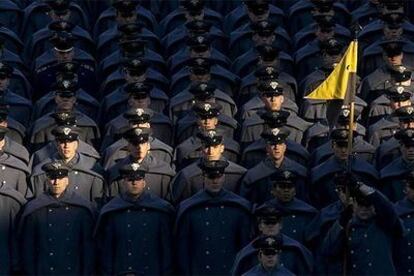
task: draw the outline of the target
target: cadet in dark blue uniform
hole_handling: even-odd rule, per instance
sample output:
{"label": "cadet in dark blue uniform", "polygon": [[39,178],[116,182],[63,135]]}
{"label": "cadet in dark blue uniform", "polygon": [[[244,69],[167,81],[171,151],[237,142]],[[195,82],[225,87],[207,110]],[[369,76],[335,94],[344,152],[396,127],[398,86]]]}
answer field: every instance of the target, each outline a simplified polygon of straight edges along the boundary
{"label": "cadet in dark blue uniform", "polygon": [[381,170],[380,175],[381,179],[379,189],[389,200],[395,202],[399,200],[403,199],[405,192],[405,180],[408,174],[412,171],[411,164],[414,160],[414,129],[403,129],[395,134],[395,138],[399,141],[400,145],[400,157],[395,159]]}
{"label": "cadet in dark blue uniform", "polygon": [[265,0],[247,0],[240,4],[225,17],[224,27],[224,31],[229,34],[233,31],[249,22],[249,21],[255,23],[264,20],[268,20],[274,24],[278,26],[284,26],[285,20],[283,11],[277,7],[269,3],[271,1]]}
{"label": "cadet in dark blue uniform", "polygon": [[171,274],[173,267],[172,234],[174,218],[174,209],[170,204],[145,190],[146,186],[145,177],[145,171],[134,163],[123,166],[120,171],[125,187],[125,193],[118,195],[105,205],[101,211],[96,227],[95,235],[99,245],[99,265],[101,273],[105,275],[118,275],[122,273],[159,275],[167,275]]}
{"label": "cadet in dark blue uniform", "polygon": [[109,196],[113,197],[123,192],[121,182],[121,177],[119,169],[123,166],[132,163],[136,163],[144,169],[146,170],[146,176],[147,190],[157,196],[165,199],[168,195],[170,182],[175,173],[169,164],[162,160],[159,160],[150,153],[150,129],[133,127],[126,131],[123,136],[128,142],[128,147],[129,155],[122,159],[112,166],[108,168],[107,173],[108,188]]}
{"label": "cadet in dark blue uniform", "polygon": [[408,274],[412,274],[414,270],[414,264],[412,261],[413,255],[414,233],[413,229],[414,225],[414,179],[412,171],[406,178],[406,183],[404,188],[406,196],[394,205],[395,210],[402,221],[405,227],[406,231],[406,235],[397,240],[397,241],[394,245],[394,260],[396,271],[398,275]]}
{"label": "cadet in dark blue uniform", "polygon": [[224,172],[227,162],[225,161],[211,161],[203,165],[202,169],[205,175],[204,182],[204,190],[200,191],[179,205],[176,222],[176,240],[177,272],[181,275],[220,275],[227,274],[231,271],[231,266],[237,253],[242,247],[248,243],[251,232],[251,206],[249,202],[233,193],[223,189],[224,179]]}
{"label": "cadet in dark blue uniform", "polygon": [[207,130],[217,129],[224,135],[232,139],[237,128],[238,124],[236,120],[231,117],[225,115],[220,113],[221,107],[219,104],[206,102],[201,102],[194,105],[190,113],[189,112],[181,119],[176,123],[175,133],[176,139],[177,144],[184,142],[188,138],[192,136],[197,133],[201,126],[202,129]]}
{"label": "cadet in dark blue uniform", "polygon": [[268,275],[272,276],[291,275],[295,275],[288,269],[280,264],[280,257],[283,245],[283,243],[280,236],[272,237],[274,236],[264,236],[254,241],[253,246],[258,252],[258,256],[259,264],[255,266],[242,275],[245,276],[261,276]]}
{"label": "cadet in dark blue uniform", "polygon": [[3,103],[2,102],[0,97],[0,126],[8,128],[7,137],[18,144],[23,145],[23,143],[26,133],[26,128],[21,124],[12,118],[8,116],[9,112],[9,108]]}
{"label": "cadet in dark blue uniform", "polygon": [[192,82],[191,86],[187,89],[183,90],[173,97],[171,98],[169,106],[169,113],[170,117],[173,121],[175,123],[187,114],[192,108],[196,104],[203,102],[210,102],[219,104],[221,107],[220,111],[223,114],[230,117],[234,117],[237,112],[237,108],[236,104],[230,96],[219,89],[210,81],[208,82]]}
{"label": "cadet in dark blue uniform", "polygon": [[27,164],[17,157],[15,157],[6,150],[6,141],[5,136],[8,130],[8,129],[0,125],[0,173],[0,181],[3,185],[7,185],[21,193],[24,197],[29,198],[33,195],[27,183],[27,179],[30,174],[30,170],[27,165]]}
{"label": "cadet in dark blue uniform", "polygon": [[[163,130],[163,119],[158,116],[158,121],[156,116],[153,121],[149,110],[137,109],[131,109],[124,113],[126,125],[122,126],[114,135],[114,143],[107,145],[103,144],[110,141],[105,141],[102,145],[103,160],[102,161],[104,168],[108,168],[114,165],[118,161],[128,156],[129,155],[128,142],[124,137],[124,134],[132,128],[144,128],[149,130],[150,134],[149,141],[150,145],[151,155],[158,160],[166,162],[168,164],[172,165],[174,158],[173,148],[163,142],[156,137],[158,133]],[[170,139],[173,137],[167,137]]]}
{"label": "cadet in dark blue uniform", "polygon": [[[348,130],[344,129],[336,129],[331,132],[330,139],[331,137],[331,142],[334,155],[322,163],[312,169],[311,174],[311,179],[310,194],[313,205],[319,208],[323,208],[339,199],[335,189],[335,185],[333,178],[336,174],[347,170],[346,163],[348,159],[347,147],[348,139]],[[363,159],[352,157],[351,160],[352,171],[355,175],[368,183],[368,184],[373,186],[377,184],[378,174],[377,170],[373,166]]]}
{"label": "cadet in dark blue uniform", "polygon": [[374,101],[373,104],[376,102],[378,103],[382,102],[383,106],[379,105],[373,107],[371,111],[371,118],[380,117],[378,118],[382,118],[369,126],[368,141],[375,146],[379,146],[382,142],[386,141],[392,137],[399,128],[399,117],[393,112],[402,107],[408,107],[412,106],[411,97],[413,97],[413,90],[409,90],[404,86],[396,86],[385,90],[385,95],[378,98],[378,101]]}
{"label": "cadet in dark blue uniform", "polygon": [[[391,203],[380,193],[374,189],[358,181],[350,181],[350,187],[354,202],[345,209],[327,233],[322,246],[322,253],[331,264],[330,270],[326,272],[331,275],[333,274],[348,273],[353,275],[358,274],[366,274],[373,275],[377,274],[386,275],[392,275],[396,274],[392,253],[393,253],[393,243],[397,238],[402,236],[404,229]],[[346,262],[344,262],[344,253],[346,258]]]}
{"label": "cadet in dark blue uniform", "polygon": [[246,169],[233,162],[233,160],[226,158],[224,153],[225,149],[224,137],[218,134],[213,130],[202,132],[197,135],[201,141],[201,157],[192,161],[194,162],[179,171],[172,181],[171,187],[172,199],[174,203],[178,203],[203,189],[203,180],[204,176],[201,169],[203,167],[203,163],[211,161],[224,160],[228,163],[224,171],[225,182],[224,183],[224,189],[237,193],[239,190],[239,183],[246,171]]}
{"label": "cadet in dark blue uniform", "polygon": [[201,35],[197,35],[192,37],[189,37],[186,43],[186,47],[182,47],[179,51],[169,57],[167,61],[170,75],[172,75],[176,73],[180,70],[187,64],[190,59],[195,58],[206,58],[226,69],[230,68],[230,61],[228,57],[218,50],[213,47],[211,39],[205,34]]}
{"label": "cadet in dark blue uniform", "polygon": [[23,206],[26,202],[23,196],[18,192],[7,185],[2,183],[0,187],[0,202],[1,210],[0,214],[3,220],[1,226],[0,231],[2,234],[0,240],[0,273],[6,275],[10,275],[14,272],[17,272],[18,266],[18,237],[17,233],[18,221],[18,217]]}
{"label": "cadet in dark blue uniform", "polygon": [[239,82],[239,78],[234,74],[228,70],[220,66],[221,65],[214,64],[212,60],[204,58],[195,58],[188,61],[187,66],[183,68],[172,76],[171,77],[171,91],[172,95],[176,95],[181,91],[185,89],[194,81],[205,82],[210,81],[218,88],[222,91],[231,96],[236,94],[238,88]]}
{"label": "cadet in dark blue uniform", "polygon": [[30,117],[32,109],[32,105],[29,100],[14,92],[13,88],[10,84],[13,70],[13,68],[4,62],[0,62],[0,101],[4,104],[8,105],[10,108],[9,116],[11,117],[23,125],[27,127],[29,125]]}
{"label": "cadet in dark blue uniform", "polygon": [[[275,208],[281,212],[283,228],[282,228],[281,232],[303,244],[306,242],[306,236],[309,223],[314,219],[318,212],[315,208],[296,197],[297,176],[294,173],[287,170],[282,170],[271,175],[269,180],[272,186],[271,190],[272,198],[264,203],[264,206],[270,206]],[[306,186],[304,191],[308,190]]]}
{"label": "cadet in dark blue uniform", "polygon": [[367,25],[371,22],[377,19],[380,15],[380,8],[381,8],[379,0],[369,0],[364,3],[362,3],[359,7],[352,11],[351,16],[352,14],[352,22],[358,23],[359,25],[363,27]]}
{"label": "cadet in dark blue uniform", "polygon": [[280,232],[283,226],[282,221],[282,216],[280,211],[273,207],[268,206],[264,206],[255,210],[255,214],[257,221],[258,236],[246,246],[237,254],[232,270],[232,275],[240,275],[247,271],[249,268],[258,263],[257,254],[259,250],[253,246],[260,239],[265,236],[274,236],[281,240],[281,249],[279,265],[288,269],[296,274],[310,274],[313,269],[313,260],[311,252],[301,244],[295,240],[285,235]]}
{"label": "cadet in dark blue uniform", "polygon": [[266,142],[266,151],[269,156],[255,166],[247,171],[241,182],[241,186],[240,195],[244,197],[252,202],[261,204],[272,198],[271,193],[272,185],[269,178],[275,173],[287,170],[296,175],[296,180],[295,182],[299,197],[305,199],[308,197],[308,192],[306,184],[308,173],[307,168],[294,161],[291,160],[285,156],[286,152],[286,140],[289,134],[287,130],[282,127],[270,129],[262,134]]}
{"label": "cadet in dark blue uniform", "polygon": [[[376,150],[375,159],[375,164],[377,169],[380,170],[397,158],[401,156],[400,149],[400,144],[397,139],[393,136],[379,145]],[[400,128],[401,129],[414,128],[414,107],[410,106],[407,106],[396,109],[393,115],[398,117]]]}
{"label": "cadet in dark blue uniform", "polygon": [[69,169],[64,165],[58,162],[47,163],[43,168],[48,176],[48,190],[35,199],[29,202],[25,207],[20,221],[19,232],[19,253],[22,272],[27,275],[50,274],[81,274],[90,275],[95,273],[95,245],[93,239],[93,235],[96,212],[89,202],[68,189],[68,175]]}
{"label": "cadet in dark blue uniform", "polygon": [[105,185],[103,175],[103,170],[95,159],[87,158],[78,152],[79,144],[79,133],[76,128],[72,127],[61,126],[52,130],[57,146],[57,153],[48,157],[35,167],[34,166],[31,178],[31,183],[34,195],[38,196],[44,192],[47,188],[47,176],[42,168],[44,164],[54,161],[59,161],[66,165],[70,170],[68,174],[69,182],[68,188],[73,190],[85,199],[91,201],[101,208],[105,195]]}

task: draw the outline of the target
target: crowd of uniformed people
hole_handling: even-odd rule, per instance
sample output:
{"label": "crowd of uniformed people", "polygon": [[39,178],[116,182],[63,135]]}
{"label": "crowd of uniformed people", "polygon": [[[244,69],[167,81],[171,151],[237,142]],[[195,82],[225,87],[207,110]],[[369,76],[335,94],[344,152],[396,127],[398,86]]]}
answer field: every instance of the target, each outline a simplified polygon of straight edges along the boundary
{"label": "crowd of uniformed people", "polygon": [[[392,0],[0,0],[0,275],[318,275],[414,275],[414,1]],[[356,38],[359,42],[357,87],[354,111],[348,105],[341,108],[334,122],[329,120],[327,101],[304,98],[327,78],[342,58],[350,42]],[[352,131],[352,151],[348,152],[348,138]]]}

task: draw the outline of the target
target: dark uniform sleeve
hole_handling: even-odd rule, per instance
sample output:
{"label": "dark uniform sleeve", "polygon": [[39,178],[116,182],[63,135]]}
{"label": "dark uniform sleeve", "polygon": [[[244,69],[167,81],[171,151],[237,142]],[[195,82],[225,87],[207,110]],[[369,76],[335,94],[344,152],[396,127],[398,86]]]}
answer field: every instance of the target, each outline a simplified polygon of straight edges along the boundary
{"label": "dark uniform sleeve", "polygon": [[163,274],[164,275],[171,275],[173,270],[173,260],[172,255],[173,257],[172,240],[173,242],[172,235],[172,230],[173,222],[172,217],[171,217],[167,214],[164,215],[166,216],[162,218],[160,225],[160,230],[159,232],[161,236],[160,237],[161,242],[160,243],[163,247],[161,250],[161,254],[160,259],[161,261],[160,270]]}
{"label": "dark uniform sleeve", "polygon": [[191,271],[190,267],[191,261],[191,241],[190,224],[188,214],[184,214],[181,218],[178,225],[176,225],[177,229],[176,237],[175,242],[176,240],[176,245],[177,267],[177,273],[180,275],[191,275]]}
{"label": "dark uniform sleeve", "polygon": [[321,250],[323,255],[327,257],[334,258],[338,258],[343,254],[343,250],[345,246],[345,230],[340,224],[338,220],[332,225],[332,226],[328,232],[324,240],[323,241]]}
{"label": "dark uniform sleeve", "polygon": [[106,198],[105,191],[105,183],[102,179],[98,177],[94,177],[93,182],[91,186],[91,201],[95,203],[97,208],[101,208],[102,207],[104,203]]}
{"label": "dark uniform sleeve", "polygon": [[96,268],[96,250],[95,243],[93,238],[94,224],[94,219],[90,217],[89,214],[84,216],[82,226],[82,237],[81,242],[82,240],[83,253],[82,251],[83,257],[83,275],[94,275]]}
{"label": "dark uniform sleeve", "polygon": [[389,233],[400,236],[404,234],[404,229],[400,220],[391,202],[383,196],[380,192],[376,191],[370,195],[372,201],[375,208],[376,215],[376,221],[380,227]]}
{"label": "dark uniform sleeve", "polygon": [[19,246],[19,250],[20,264],[22,272],[26,275],[35,275],[36,273],[37,259],[36,261],[37,251],[37,238],[36,219],[34,215],[27,216],[21,223],[23,224],[20,227],[22,230],[20,234]]}
{"label": "dark uniform sleeve", "polygon": [[109,218],[103,222],[104,225],[100,228],[102,229],[100,233],[98,233],[97,242],[99,249],[99,264],[100,272],[104,275],[114,275],[113,263],[114,243],[115,242],[113,238],[114,236],[113,224]]}

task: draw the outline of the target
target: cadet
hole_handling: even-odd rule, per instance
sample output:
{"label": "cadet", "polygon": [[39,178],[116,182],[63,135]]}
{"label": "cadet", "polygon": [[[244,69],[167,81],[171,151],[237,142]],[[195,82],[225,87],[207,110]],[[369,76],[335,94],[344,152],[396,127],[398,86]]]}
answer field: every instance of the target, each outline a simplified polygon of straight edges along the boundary
{"label": "cadet", "polygon": [[221,144],[224,145],[224,149],[223,156],[229,160],[236,163],[239,159],[240,151],[240,146],[236,141],[229,137],[223,135],[223,131],[217,128],[211,128],[207,125],[202,124],[196,132],[190,137],[181,143],[175,146],[175,162],[178,170],[185,167],[189,165],[195,161],[202,156],[203,145],[203,141],[204,133],[210,133],[213,137],[218,136],[222,137]]}
{"label": "cadet", "polygon": [[181,275],[221,275],[230,273],[231,266],[237,253],[242,247],[248,243],[251,232],[251,206],[248,201],[223,188],[225,179],[224,174],[225,167],[229,164],[225,161],[220,160],[203,163],[202,169],[204,173],[204,189],[200,191],[180,204],[177,215],[176,222],[176,235],[177,273]]}
{"label": "cadet", "polygon": [[[380,144],[380,145],[377,149],[375,156],[375,164],[378,170],[382,169],[392,161],[397,158],[401,155],[400,150],[400,145],[397,139],[393,135],[392,137]],[[402,107],[395,110],[393,115],[398,117],[400,129],[414,128],[414,107],[410,106],[405,106],[407,107]]]}
{"label": "cadet", "polygon": [[161,275],[170,275],[173,267],[172,252],[172,233],[174,218],[174,209],[169,203],[146,191],[145,171],[138,165],[134,163],[123,166],[120,170],[125,188],[125,192],[116,196],[102,208],[96,227],[95,236],[98,241],[101,273],[105,275],[118,275],[122,273]]}
{"label": "cadet", "polygon": [[26,134],[26,130],[24,126],[12,118],[8,117],[9,109],[6,105],[2,104],[1,98],[0,100],[0,126],[7,127],[8,129],[8,133],[7,135],[10,139],[19,144],[22,145]]}
{"label": "cadet", "polygon": [[[36,91],[41,95],[35,95],[37,99],[52,89],[51,84],[53,84],[55,80],[55,75],[61,62],[72,62],[74,61],[82,64],[83,72],[91,83],[96,84],[95,68],[96,64],[94,58],[89,54],[78,48],[74,45],[75,39],[71,33],[63,32],[55,32],[53,36],[49,40],[53,47],[47,49],[44,53],[34,60],[32,67],[33,69],[33,76],[36,81]],[[94,94],[93,89],[90,94]],[[83,87],[83,81],[81,87]],[[85,87],[86,90],[90,90]]]}
{"label": "cadet", "polygon": [[117,139],[114,143],[107,147],[106,148],[104,144],[102,147],[103,153],[103,162],[104,168],[108,168],[113,165],[118,161],[128,156],[129,155],[128,142],[125,138],[124,134],[128,132],[131,128],[144,128],[149,130],[150,135],[150,139],[149,137],[151,155],[152,155],[158,160],[164,161],[168,164],[172,165],[174,157],[173,148],[163,142],[153,135],[154,131],[157,135],[157,124],[154,125],[151,123],[148,111],[138,110],[138,115],[135,109],[128,111],[124,114],[128,121],[128,125],[123,127],[117,134]]}
{"label": "cadet", "polygon": [[230,96],[224,92],[216,88],[216,86],[210,81],[208,82],[192,82],[189,88],[184,90],[180,92],[172,98],[171,98],[169,106],[170,112],[170,117],[173,121],[175,123],[184,116],[191,110],[193,106],[201,102],[210,102],[219,104],[221,107],[221,112],[226,115],[230,117],[234,117],[237,112],[237,108],[236,104]]}
{"label": "cadet", "polygon": [[306,168],[296,162],[291,160],[285,156],[286,150],[286,140],[289,134],[287,130],[283,128],[274,128],[262,134],[262,136],[266,142],[266,151],[268,156],[254,167],[248,170],[242,180],[241,185],[240,195],[252,202],[262,204],[267,200],[271,199],[271,190],[272,186],[269,179],[272,174],[282,171],[288,170],[296,175],[296,182],[295,182],[300,198],[306,198],[308,195],[306,184],[308,172]]}
{"label": "cadet", "polygon": [[246,169],[226,158],[224,152],[225,150],[224,137],[220,135],[213,130],[211,130],[204,132],[200,132],[198,136],[201,141],[201,157],[193,160],[193,162],[179,171],[172,181],[171,188],[171,194],[173,203],[178,203],[203,189],[203,180],[204,176],[201,169],[204,162],[223,160],[229,163],[225,168],[224,173],[225,180],[224,185],[224,189],[237,193],[239,190],[239,183],[246,171]]}
{"label": "cadet", "polygon": [[160,51],[160,41],[156,34],[146,28],[142,22],[134,22],[117,25],[115,25],[104,32],[99,36],[97,42],[97,46],[98,56],[100,60],[103,60],[111,54],[120,49],[120,43],[124,41],[139,39],[145,41],[145,46],[148,48],[146,52],[157,55]]}
{"label": "cadet", "polygon": [[17,250],[18,248],[18,237],[17,233],[18,221],[18,216],[20,213],[23,206],[26,202],[25,198],[18,192],[5,183],[0,183],[0,197],[1,215],[3,219],[0,230],[2,234],[0,240],[0,274],[6,275],[10,275],[17,270],[18,266]]}
{"label": "cadet", "polygon": [[284,266],[280,265],[280,257],[282,250],[282,243],[281,236],[271,237],[273,236],[264,236],[254,241],[253,246],[258,252],[258,256],[259,264],[253,267],[242,275],[245,276],[273,275],[295,275],[288,269]]}
{"label": "cadet", "polygon": [[397,240],[397,241],[394,245],[394,262],[397,274],[400,275],[407,274],[411,274],[414,270],[414,264],[412,261],[412,248],[414,241],[414,237],[413,228],[414,222],[413,218],[414,210],[414,181],[413,174],[411,171],[407,177],[404,190],[406,195],[403,199],[399,200],[394,206],[395,210],[402,221],[406,229],[406,235]]}
{"label": "cadet", "polygon": [[1,166],[0,181],[3,185],[7,185],[21,193],[24,197],[29,198],[33,195],[27,184],[27,179],[30,174],[30,170],[27,165],[27,163],[25,163],[19,158],[15,157],[9,153],[6,149],[6,141],[5,136],[8,130],[8,129],[0,125],[0,164]]}
{"label": "cadet", "polygon": [[69,182],[68,174],[70,169],[59,162],[53,162],[44,165],[43,169],[48,175],[48,190],[28,203],[25,207],[20,220],[19,233],[19,244],[22,273],[29,275],[62,274],[81,274],[90,275],[95,273],[95,247],[93,239],[93,233],[96,213],[90,202],[84,199],[68,188]]}
{"label": "cadet", "polygon": [[335,184],[333,181],[333,177],[336,173],[346,171],[347,169],[346,163],[351,162],[352,173],[362,180],[366,181],[366,183],[373,186],[377,184],[378,177],[378,173],[373,166],[363,159],[352,156],[349,158],[347,150],[348,140],[348,134],[349,130],[345,129],[335,129],[330,133],[331,144],[334,154],[325,161],[312,169],[311,172],[311,194],[310,194],[313,205],[319,208],[325,207],[338,199],[337,193],[335,191]]}
{"label": "cadet", "polygon": [[224,30],[228,35],[233,31],[249,22],[249,21],[255,23],[264,20],[268,20],[274,24],[278,26],[284,26],[285,20],[283,12],[281,9],[269,3],[271,1],[265,0],[247,0],[230,12],[225,18],[224,26]]}
{"label": "cadet", "polygon": [[293,112],[289,112],[284,108],[283,104],[285,98],[283,94],[284,89],[276,80],[267,80],[267,81],[259,83],[258,89],[260,93],[260,98],[263,103],[263,108],[258,110],[250,116],[243,121],[241,132],[241,142],[247,144],[252,142],[258,139],[263,131],[265,124],[275,128],[277,124],[285,124],[287,129],[290,131],[289,138],[297,143],[301,143],[303,136],[303,134],[310,125],[310,124],[300,118]]}
{"label": "cadet", "polygon": [[172,31],[167,34],[163,37],[161,42],[165,49],[166,55],[171,56],[178,52],[181,49],[186,46],[186,41],[191,37],[204,34],[208,35],[212,42],[212,46],[221,52],[226,54],[228,47],[227,42],[228,38],[218,27],[213,26],[211,22],[206,21],[206,19],[201,20],[197,19],[195,20],[191,20],[182,25],[179,26]]}
{"label": "cadet", "polygon": [[140,20],[149,30],[154,31],[156,30],[157,26],[156,20],[153,14],[139,3],[139,1],[131,0],[116,0],[112,2],[112,6],[103,11],[98,18],[94,27],[94,37],[96,38],[102,33],[106,30],[110,28],[114,25],[120,25],[128,23],[134,23]]}
{"label": "cadet", "polygon": [[[360,88],[360,97],[366,101],[366,102],[370,103],[377,98],[383,94],[383,91],[391,87],[401,85],[406,86],[412,89],[414,85],[411,80],[413,79],[411,70],[410,70],[402,64],[402,55],[396,56],[389,58],[387,57],[388,53],[384,51],[385,64],[377,69],[362,80]],[[388,48],[384,48],[384,50]]]}
{"label": "cadet", "polygon": [[[354,123],[355,121],[353,132],[353,147],[352,151],[357,157],[362,159],[370,163],[373,163],[374,155],[375,151],[375,147],[370,144],[364,140],[365,128],[361,125],[357,123],[357,119],[359,116],[358,111],[354,110]],[[314,150],[312,156],[312,167],[323,162],[324,161],[334,154],[331,145],[331,141],[328,141]],[[340,113],[337,118],[336,127],[340,129],[344,128],[349,130],[350,114],[351,112],[349,108],[343,107],[340,111]],[[329,128],[327,127],[327,132],[329,132]]]}
{"label": "cadet", "polygon": [[385,90],[386,99],[381,102],[387,102],[388,99],[388,106],[385,106],[384,110],[379,109],[374,113],[373,111],[370,115],[380,115],[380,113],[383,113],[383,117],[375,123],[369,126],[369,132],[368,139],[373,146],[379,146],[382,142],[387,140],[391,138],[395,133],[399,127],[399,121],[397,116],[393,112],[398,109],[402,107],[408,107],[412,106],[411,97],[413,97],[413,92],[406,87],[402,86],[397,86]]}
{"label": "cadet", "polygon": [[[265,20],[254,23],[248,24],[231,33],[230,38],[229,46],[232,50],[230,54],[233,60],[238,60],[243,63],[247,61],[242,62],[243,58],[249,57],[252,53],[252,50],[256,47],[264,45],[270,45],[284,52],[285,59],[289,59],[291,57],[285,53],[291,53],[292,47],[290,37],[284,29],[280,27],[277,28],[276,25],[266,20]],[[288,67],[288,73],[291,73],[291,67]]]}
{"label": "cadet", "polygon": [[259,68],[265,66],[273,66],[278,68],[281,74],[292,74],[293,68],[293,61],[292,57],[277,47],[269,44],[264,44],[253,47],[242,55],[235,59],[232,65],[232,71],[234,72],[243,79],[255,71]]}
{"label": "cadet", "polygon": [[310,274],[313,269],[313,260],[311,252],[301,244],[295,240],[285,235],[280,232],[283,227],[282,220],[282,215],[280,211],[273,207],[268,206],[264,206],[255,210],[258,233],[259,235],[239,252],[236,257],[232,270],[232,275],[241,275],[258,262],[257,255],[258,249],[253,246],[260,239],[267,236],[274,236],[281,240],[281,250],[279,264],[283,267],[285,267],[297,275]]}
{"label": "cadet", "polygon": [[30,142],[34,150],[38,150],[52,140],[51,130],[57,126],[65,125],[68,126],[77,126],[80,130],[80,139],[93,146],[97,146],[100,138],[100,133],[98,127],[94,121],[90,118],[78,111],[72,111],[70,107],[66,112],[67,107],[71,106],[75,103],[65,100],[59,105],[66,111],[59,111],[59,107],[55,112],[46,114],[33,123],[31,131]]}
{"label": "cadet", "polygon": [[[295,79],[290,75],[280,70],[279,62],[276,58],[275,63],[271,62],[269,63],[265,62],[255,70],[251,73],[243,78],[240,86],[240,90],[238,96],[238,101],[241,105],[253,99],[257,94],[257,87],[261,82],[268,81],[276,81],[281,84],[284,88],[284,93],[286,96],[294,101],[296,100],[297,92],[297,84]],[[295,103],[291,103],[289,108],[296,113],[298,113],[298,109]],[[265,65],[268,64],[273,64],[274,65]]]}
{"label": "cadet", "polygon": [[74,127],[59,126],[52,130],[52,135],[54,135],[57,147],[57,153],[49,157],[44,160],[34,168],[31,177],[31,185],[33,190],[34,196],[38,196],[44,192],[47,188],[47,175],[42,168],[45,163],[49,163],[53,161],[60,161],[70,170],[68,174],[69,183],[68,187],[80,195],[85,199],[95,203],[98,206],[102,207],[105,194],[105,185],[103,175],[103,170],[95,159],[87,158],[78,152],[79,144],[79,131]]}
{"label": "cadet", "polygon": [[320,0],[302,0],[297,2],[291,6],[288,12],[288,20],[291,33],[296,33],[312,23],[313,19],[311,15],[316,12],[323,13],[328,13],[334,16],[336,22],[341,25],[347,27],[350,17],[349,11],[347,9],[343,4],[339,2]]}
{"label": "cadet", "polygon": [[380,8],[381,8],[380,4],[381,0],[370,0],[363,3],[359,6],[359,7],[352,11],[351,16],[352,14],[352,22],[358,23],[362,28],[378,18],[380,15]]}
{"label": "cadet", "polygon": [[57,77],[54,89],[37,100],[34,106],[32,117],[34,120],[38,119],[45,114],[53,111],[55,107],[55,103],[58,105],[65,101],[72,102],[76,105],[76,109],[88,116],[94,120],[98,119],[99,106],[99,102],[93,97],[87,93],[84,89],[80,88],[77,76],[74,76],[74,78],[68,78],[63,74]]}
{"label": "cadet", "polygon": [[[392,205],[381,193],[361,182],[353,180],[349,188],[354,199],[353,203],[347,206],[329,230],[322,244],[322,254],[331,264],[330,270],[326,272],[331,275],[333,274],[348,273],[352,275],[359,274],[366,274],[373,275],[377,274],[388,275],[392,275],[396,274],[392,253],[395,239],[402,236],[404,229]],[[344,255],[347,259],[344,263]]]}
{"label": "cadet", "polygon": [[181,48],[180,50],[173,55],[169,57],[168,61],[167,61],[170,74],[172,75],[176,73],[180,70],[187,64],[190,59],[195,58],[206,58],[211,60],[215,64],[217,64],[226,69],[229,69],[230,65],[230,61],[228,57],[212,46],[212,42],[206,34],[198,35],[193,37],[189,37],[186,43],[186,47]]}
{"label": "cadet", "polygon": [[271,183],[271,192],[272,198],[264,203],[264,206],[272,206],[281,212],[283,227],[281,232],[303,244],[306,242],[306,234],[309,223],[314,219],[318,212],[315,208],[296,197],[297,176],[293,172],[286,170],[281,170],[270,176],[269,182]]}
{"label": "cadet", "polygon": [[208,130],[217,129],[224,135],[232,139],[234,135],[235,130],[237,129],[238,125],[237,121],[231,117],[225,115],[220,112],[221,108],[222,108],[219,104],[206,102],[201,102],[194,105],[192,109],[192,112],[188,112],[185,116],[176,123],[175,135],[177,144],[181,143],[198,132],[199,129]]}
{"label": "cadet", "polygon": [[213,63],[210,59],[202,58],[195,58],[188,61],[188,66],[184,67],[175,74],[171,76],[171,92],[173,96],[185,89],[190,85],[192,81],[207,82],[209,81],[222,91],[231,96],[237,93],[237,91],[239,84],[239,77],[234,74],[228,70],[224,68],[219,65]]}
{"label": "cadet", "polygon": [[405,192],[405,180],[407,176],[412,170],[410,165],[414,160],[414,129],[407,128],[409,129],[403,129],[395,134],[395,139],[399,140],[400,146],[400,156],[395,159],[380,171],[380,175],[381,179],[379,189],[389,200],[395,202],[399,200],[403,199]]}
{"label": "cadet", "polygon": [[166,116],[160,112],[156,112],[148,108],[141,108],[130,108],[125,112],[109,122],[105,127],[105,135],[100,149],[104,149],[109,146],[115,142],[120,138],[125,129],[132,125],[141,124],[151,124],[152,136],[160,140],[169,145],[173,144],[172,143],[173,133],[173,128],[171,120]]}
{"label": "cadet", "polygon": [[121,177],[119,169],[123,166],[134,162],[147,171],[145,179],[148,185],[146,189],[155,195],[165,199],[169,190],[170,182],[175,173],[169,164],[162,160],[159,160],[150,153],[150,129],[144,128],[131,128],[124,133],[124,137],[128,142],[128,147],[129,155],[107,169],[107,175],[109,187],[108,189],[110,197],[113,197],[123,192],[121,182]]}
{"label": "cadet", "polygon": [[[223,20],[222,15],[212,9],[205,6],[205,0],[179,0],[179,7],[173,10],[166,16],[161,18],[159,25],[160,32],[161,38],[167,34],[187,22],[197,20],[206,20],[219,29],[221,29],[222,22]],[[220,8],[218,11],[222,11]]]}
{"label": "cadet", "polygon": [[31,112],[32,108],[31,102],[25,98],[15,93],[10,86],[13,68],[4,62],[0,62],[0,97],[1,101],[10,107],[9,117],[10,116],[21,124],[27,127],[29,125]]}

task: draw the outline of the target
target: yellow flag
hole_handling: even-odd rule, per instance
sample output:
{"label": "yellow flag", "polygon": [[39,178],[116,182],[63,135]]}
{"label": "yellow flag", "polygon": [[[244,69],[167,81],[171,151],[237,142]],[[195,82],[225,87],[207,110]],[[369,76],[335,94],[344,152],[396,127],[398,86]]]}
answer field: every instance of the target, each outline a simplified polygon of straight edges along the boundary
{"label": "yellow flag", "polygon": [[340,62],[334,69],[325,81],[324,81],[313,91],[305,97],[306,99],[323,100],[336,100],[345,99],[348,93],[355,93],[354,89],[350,85],[355,82],[357,67],[358,46],[358,42],[356,40],[351,42],[347,50],[342,58]]}

